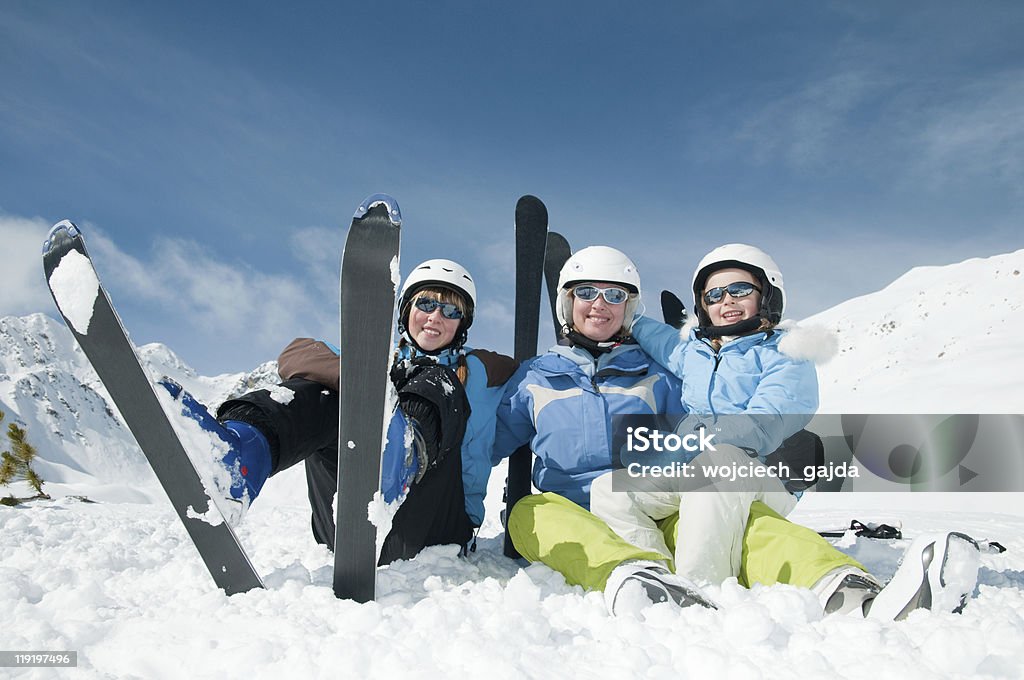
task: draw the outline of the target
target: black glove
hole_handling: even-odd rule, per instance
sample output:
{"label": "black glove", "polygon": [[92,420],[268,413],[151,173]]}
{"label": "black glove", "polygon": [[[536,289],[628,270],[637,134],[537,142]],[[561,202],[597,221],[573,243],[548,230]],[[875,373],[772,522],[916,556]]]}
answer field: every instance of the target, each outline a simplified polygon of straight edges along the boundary
{"label": "black glove", "polygon": [[[458,456],[470,411],[470,407],[464,388],[454,371],[447,367],[431,364],[406,367],[401,372],[391,371],[398,392],[399,404],[406,416],[413,424],[424,444],[426,463],[426,469],[436,468],[453,450]],[[425,469],[421,464],[421,475]]]}
{"label": "black glove", "polygon": [[420,458],[420,467],[419,480],[427,469],[435,467],[441,461],[441,426],[437,408],[430,402],[416,394],[400,393],[399,398],[400,406],[409,421],[416,430],[422,442],[424,450],[417,452]]}

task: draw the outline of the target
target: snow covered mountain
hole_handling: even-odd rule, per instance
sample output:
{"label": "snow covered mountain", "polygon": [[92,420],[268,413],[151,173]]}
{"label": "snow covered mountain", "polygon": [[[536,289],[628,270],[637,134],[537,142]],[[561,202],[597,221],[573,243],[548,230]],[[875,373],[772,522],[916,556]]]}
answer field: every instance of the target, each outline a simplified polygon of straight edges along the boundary
{"label": "snow covered mountain", "polygon": [[[91,366],[64,325],[40,313],[22,317],[0,318],[0,409],[6,413],[6,421],[25,427],[38,453],[35,467],[47,483],[46,492],[59,494],[64,487],[98,500],[117,501],[143,501],[163,498],[153,473]],[[276,362],[267,362],[249,373],[229,374],[213,377],[199,376],[163,344],[147,344],[138,350],[152,377],[170,376],[182,384],[205,403],[214,405],[231,396],[277,381]]]}
{"label": "snow covered mountain", "polygon": [[916,267],[880,291],[848,301],[806,320],[833,330],[839,337],[839,355],[819,369],[822,413],[1024,413],[1024,345],[1024,249],[1012,253],[970,260],[943,267]]}

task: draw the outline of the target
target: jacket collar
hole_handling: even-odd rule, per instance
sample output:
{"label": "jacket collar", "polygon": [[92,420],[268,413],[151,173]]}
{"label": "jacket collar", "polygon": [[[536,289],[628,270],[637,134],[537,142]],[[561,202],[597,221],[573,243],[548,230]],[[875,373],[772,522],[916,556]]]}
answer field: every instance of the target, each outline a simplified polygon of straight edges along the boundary
{"label": "jacket collar", "polygon": [[535,360],[534,365],[538,369],[550,374],[565,374],[581,372],[591,377],[608,370],[632,374],[641,374],[647,371],[651,362],[645,353],[636,344],[623,344],[612,348],[609,352],[601,354],[596,360],[591,354],[582,348],[563,345],[556,345]]}

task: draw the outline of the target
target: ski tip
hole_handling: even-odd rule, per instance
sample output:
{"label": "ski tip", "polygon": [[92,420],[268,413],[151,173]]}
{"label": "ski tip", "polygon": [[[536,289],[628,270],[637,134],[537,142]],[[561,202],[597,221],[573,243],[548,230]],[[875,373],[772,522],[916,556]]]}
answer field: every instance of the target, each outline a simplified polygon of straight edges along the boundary
{"label": "ski tip", "polygon": [[51,250],[55,239],[60,236],[67,238],[74,238],[80,235],[80,230],[72,221],[65,219],[55,224],[50,230],[43,245],[42,252],[46,253]]}
{"label": "ski tip", "polygon": [[538,225],[546,229],[548,220],[548,212],[544,203],[538,197],[531,195],[524,195],[518,199],[515,210],[517,224],[521,223],[526,224]]}
{"label": "ski tip", "polygon": [[567,239],[559,233],[554,231],[549,231],[547,237],[549,247],[554,246],[564,247],[568,250],[569,246]]}
{"label": "ski tip", "polygon": [[542,200],[533,195],[526,194],[520,197],[517,202],[517,207],[525,207],[529,206],[547,209]]}
{"label": "ski tip", "polygon": [[367,215],[371,209],[379,205],[385,206],[390,220],[396,226],[400,226],[402,221],[401,213],[398,203],[392,196],[381,193],[371,195],[364,200],[357,209],[352,219],[361,219]]}

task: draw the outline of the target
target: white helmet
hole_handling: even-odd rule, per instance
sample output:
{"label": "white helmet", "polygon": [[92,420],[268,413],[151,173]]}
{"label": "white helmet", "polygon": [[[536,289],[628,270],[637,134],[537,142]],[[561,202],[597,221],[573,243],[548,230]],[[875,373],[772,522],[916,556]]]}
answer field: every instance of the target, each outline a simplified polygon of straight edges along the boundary
{"label": "white helmet", "polygon": [[457,348],[465,342],[467,332],[473,321],[476,303],[476,287],[471,275],[462,265],[448,259],[431,259],[416,266],[406,279],[401,290],[399,309],[399,328],[404,334],[408,307],[415,293],[425,287],[436,286],[452,289],[460,294],[466,302],[467,308],[454,343]]}
{"label": "white helmet", "polygon": [[631,329],[636,311],[639,305],[642,292],[639,273],[634,263],[623,253],[617,249],[605,246],[589,246],[578,251],[566,261],[560,272],[558,284],[558,303],[556,307],[556,315],[564,330],[571,324],[573,299],[569,294],[569,289],[575,284],[586,282],[600,282],[617,283],[627,288],[632,293],[626,303],[623,326],[626,331]]}
{"label": "white helmet", "polygon": [[692,287],[695,305],[695,312],[702,326],[710,326],[711,322],[701,302],[705,282],[711,273],[723,268],[734,267],[749,271],[760,279],[762,286],[760,316],[773,323],[781,321],[785,305],[785,294],[783,278],[778,266],[773,259],[757,247],[744,244],[726,244],[711,251],[699,263],[693,277]]}

